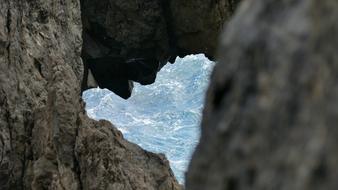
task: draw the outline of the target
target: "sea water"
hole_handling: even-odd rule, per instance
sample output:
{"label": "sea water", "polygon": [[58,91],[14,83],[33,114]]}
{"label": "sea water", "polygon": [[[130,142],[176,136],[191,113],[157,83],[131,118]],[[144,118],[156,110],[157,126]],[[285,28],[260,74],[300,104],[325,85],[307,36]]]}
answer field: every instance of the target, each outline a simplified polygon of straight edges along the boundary
{"label": "sea water", "polygon": [[95,119],[105,119],[111,121],[123,134],[126,139],[137,144],[147,150],[158,153],[164,153],[167,157],[174,173],[180,183],[184,183],[184,176],[193,151],[199,140],[201,115],[205,94],[209,81],[209,77],[215,63],[210,61],[203,54],[197,55],[190,55],[183,58],[177,58],[174,64],[167,63],[157,75],[156,82],[151,85],[143,86],[136,83],[131,97],[126,101],[108,90],[99,88],[88,90],[84,93],[83,97],[86,102],[86,109],[89,116]]}

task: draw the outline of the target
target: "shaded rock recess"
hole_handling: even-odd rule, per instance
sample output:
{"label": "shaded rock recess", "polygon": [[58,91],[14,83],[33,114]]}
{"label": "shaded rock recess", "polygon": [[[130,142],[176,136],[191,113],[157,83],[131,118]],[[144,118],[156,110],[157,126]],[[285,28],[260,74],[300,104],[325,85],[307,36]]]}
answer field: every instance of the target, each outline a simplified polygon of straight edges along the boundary
{"label": "shaded rock recess", "polygon": [[0,189],[4,190],[9,189],[58,189],[62,190],[87,189],[112,189],[116,190],[139,189],[147,190],[167,189],[176,190],[181,188],[174,177],[165,156],[148,152],[135,145],[124,140],[122,135],[116,128],[106,121],[93,121],[86,116],[83,103],[80,94],[84,69],[81,58],[82,46],[82,24],[80,12],[80,2],[76,0],[59,1],[45,0],[2,0],[0,4],[0,167]]}
{"label": "shaded rock recess", "polygon": [[[150,84],[155,81],[157,73],[169,60],[172,64],[177,56],[184,56],[190,54],[205,53],[209,58],[213,59],[218,42],[218,37],[223,27],[224,22],[229,18],[238,1],[230,0],[140,0],[102,0],[98,1],[86,0],[81,0],[82,6],[83,32],[84,45],[83,52],[83,59],[85,66],[84,82],[82,86],[83,90],[97,86],[103,88],[107,88],[125,99],[131,96],[134,81],[144,84]],[[91,82],[94,78],[96,82]]]}
{"label": "shaded rock recess", "polygon": [[155,81],[156,73],[167,60],[172,60],[177,55],[181,56],[192,53],[206,53],[210,58],[214,55],[217,36],[225,19],[229,16],[232,6],[225,0],[154,1],[142,0],[120,0],[82,1],[82,8],[79,0],[54,1],[50,0],[1,0],[0,9],[0,189],[35,189],[72,190],[76,189],[97,190],[111,189],[116,190],[178,190],[182,188],[177,182],[164,155],[147,152],[136,145],[126,141],[118,130],[107,121],[94,121],[87,117],[81,97],[82,90],[95,85],[108,88],[125,98],[130,97],[132,80],[146,85]]}

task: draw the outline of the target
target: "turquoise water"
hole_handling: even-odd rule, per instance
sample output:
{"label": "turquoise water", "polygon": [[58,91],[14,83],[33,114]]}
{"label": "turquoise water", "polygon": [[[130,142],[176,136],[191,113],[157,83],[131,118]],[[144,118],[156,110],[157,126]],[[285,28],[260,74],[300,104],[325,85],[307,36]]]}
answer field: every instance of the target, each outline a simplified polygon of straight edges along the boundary
{"label": "turquoise water", "polygon": [[205,94],[209,81],[209,76],[215,63],[210,61],[202,55],[191,55],[184,58],[177,58],[175,64],[168,64],[159,72],[155,83],[147,86],[143,86],[136,84],[131,98],[127,100],[122,99],[113,93],[105,89],[92,89],[85,92],[83,97],[86,102],[86,109],[90,117],[97,119],[105,119],[111,121],[123,133],[125,138],[147,150],[158,153],[165,153],[175,174],[180,183],[184,183],[184,175],[191,157],[193,151],[199,139],[200,131],[199,127]]}

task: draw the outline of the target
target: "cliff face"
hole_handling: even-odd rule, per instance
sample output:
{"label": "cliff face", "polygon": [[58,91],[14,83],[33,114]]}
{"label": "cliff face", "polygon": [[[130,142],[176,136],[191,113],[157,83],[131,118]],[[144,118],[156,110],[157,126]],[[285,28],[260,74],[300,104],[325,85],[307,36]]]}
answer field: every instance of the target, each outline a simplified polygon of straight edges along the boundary
{"label": "cliff face", "polygon": [[218,37],[223,27],[223,23],[228,19],[238,1],[218,0],[155,0],[151,1],[143,0],[104,0],[98,1],[82,0],[82,14],[84,30],[83,38],[84,38],[83,58],[85,65],[85,72],[88,68],[94,77],[90,77],[86,73],[83,88],[84,90],[93,86],[86,78],[94,78],[99,87],[107,88],[124,98],[130,97],[133,85],[132,80],[143,84],[150,84],[154,82],[157,73],[167,61],[173,62],[177,56],[184,56],[190,54],[204,53],[209,57],[213,59],[218,42]]}
{"label": "cliff face", "polygon": [[164,156],[151,153],[143,150],[137,146],[124,140],[121,133],[114,128],[111,124],[105,121],[96,122],[86,116],[80,94],[84,69],[81,58],[82,40],[82,25],[80,11],[80,2],[76,0],[59,1],[45,0],[2,0],[0,4],[0,45],[0,189],[121,189],[125,190],[130,189],[181,189],[174,177]]}
{"label": "cliff face", "polygon": [[323,189],[336,189],[338,185],[337,150],[338,140],[337,122],[338,108],[338,80],[337,76],[338,60],[337,48],[338,42],[338,11],[338,0],[325,0],[321,1],[311,0],[258,0],[256,1],[244,1],[235,16],[227,26],[222,39],[219,54],[219,61],[212,76],[211,86],[208,91],[202,126],[202,134],[201,141],[195,153],[187,175],[187,190],[199,190],[206,189],[210,190],[269,189],[295,189],[300,190]]}
{"label": "cliff face", "polygon": [[[151,189],[180,189],[164,156],[150,153],[124,140],[122,134],[106,121],[95,122],[86,116],[80,95],[82,89],[87,88],[89,79],[103,86],[109,86],[122,96],[129,97],[132,80],[146,84],[151,83],[165,61],[177,55],[202,52],[213,58],[215,48],[214,43],[222,22],[235,7],[234,1],[169,1],[104,1],[92,2],[83,0],[82,19],[80,13],[80,4],[78,0],[59,1],[43,0],[1,0],[0,9],[0,80],[0,189]],[[212,77],[202,124],[202,137],[187,175],[187,189],[197,190],[202,189],[337,189],[337,131],[334,126],[337,119],[337,77],[338,57],[336,52],[338,41],[337,35],[338,2],[334,0],[258,0],[244,2],[233,20],[227,25],[219,53],[219,60]],[[82,52],[82,21],[84,26],[84,51]],[[88,77],[91,71],[95,79]],[[87,64],[82,64],[81,55]]]}
{"label": "cliff face", "polygon": [[79,187],[79,175],[74,171],[78,168],[75,162],[75,144],[79,126],[79,118],[82,106],[79,95],[80,91],[79,85],[82,77],[83,68],[80,56],[82,40],[81,35],[81,21],[78,1],[68,1],[64,4],[47,1],[29,1],[9,0],[1,2],[0,13],[0,20],[1,26],[6,26],[0,28],[0,58],[1,62],[0,67],[0,121],[1,125],[0,142],[0,169],[0,189],[20,189],[27,188],[40,189],[50,187],[58,189],[62,187],[75,189]]}

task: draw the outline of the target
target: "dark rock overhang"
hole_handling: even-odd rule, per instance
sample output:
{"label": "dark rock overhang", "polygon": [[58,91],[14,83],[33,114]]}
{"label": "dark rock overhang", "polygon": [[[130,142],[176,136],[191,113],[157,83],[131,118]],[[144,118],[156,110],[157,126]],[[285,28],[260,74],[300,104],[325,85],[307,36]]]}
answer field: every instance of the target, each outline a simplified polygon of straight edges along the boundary
{"label": "dark rock overhang", "polygon": [[[189,54],[203,53],[209,58],[213,59],[217,45],[218,37],[223,27],[224,21],[229,18],[233,10],[233,2],[226,0],[206,0],[202,1],[198,0],[189,0],[185,1],[177,0],[134,1],[130,0],[119,1],[105,0],[98,1],[82,0],[83,40],[83,61],[85,65],[85,73],[82,87],[82,91],[97,85],[102,88],[107,88],[123,98],[130,98],[133,87],[133,82],[138,82],[144,85],[150,84],[155,81],[157,73],[169,60],[172,64],[177,56],[182,57]],[[88,82],[93,78],[96,82]]]}

